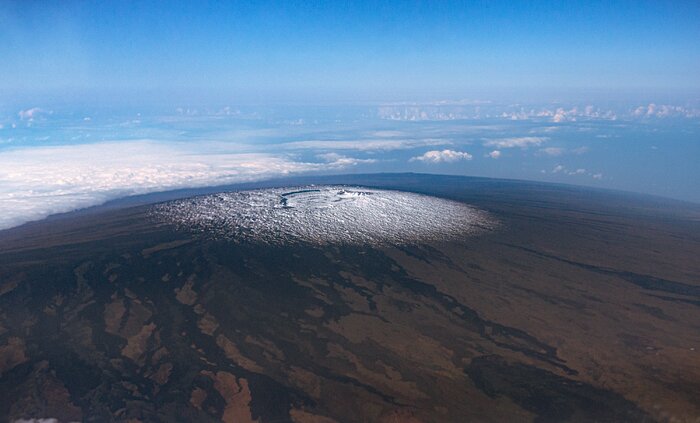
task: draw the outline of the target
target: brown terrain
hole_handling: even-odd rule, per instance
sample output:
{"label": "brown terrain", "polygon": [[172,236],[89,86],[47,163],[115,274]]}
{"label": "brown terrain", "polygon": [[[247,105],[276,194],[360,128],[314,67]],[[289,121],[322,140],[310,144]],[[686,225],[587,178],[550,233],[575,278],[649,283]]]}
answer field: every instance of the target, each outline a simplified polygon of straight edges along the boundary
{"label": "brown terrain", "polygon": [[343,182],[416,191],[463,201],[490,212],[500,222],[493,231],[455,241],[392,247],[241,244],[189,233],[156,222],[148,216],[148,205],[122,205],[62,216],[0,232],[0,421],[53,417],[60,421],[335,422],[448,422],[563,421],[700,422],[700,206],[626,194],[548,185],[467,178],[412,175],[328,177],[323,183]]}

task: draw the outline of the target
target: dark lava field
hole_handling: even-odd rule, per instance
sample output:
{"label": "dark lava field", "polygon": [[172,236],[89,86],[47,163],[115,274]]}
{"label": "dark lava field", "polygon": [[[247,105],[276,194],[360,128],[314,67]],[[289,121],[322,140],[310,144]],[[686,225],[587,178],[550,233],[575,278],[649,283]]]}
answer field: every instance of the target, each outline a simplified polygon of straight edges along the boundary
{"label": "dark lava field", "polygon": [[630,422],[700,422],[700,206],[640,195],[556,185],[476,178],[407,174],[382,174],[306,178],[257,184],[272,187],[314,183],[343,184],[407,191],[463,202],[489,214],[497,224],[476,234],[390,245],[293,242],[277,245],[212,237],[152,218],[152,203],[204,193],[215,189],[155,195],[62,215],[0,232],[0,421],[50,417],[59,421],[198,422],[537,422],[565,421]]}

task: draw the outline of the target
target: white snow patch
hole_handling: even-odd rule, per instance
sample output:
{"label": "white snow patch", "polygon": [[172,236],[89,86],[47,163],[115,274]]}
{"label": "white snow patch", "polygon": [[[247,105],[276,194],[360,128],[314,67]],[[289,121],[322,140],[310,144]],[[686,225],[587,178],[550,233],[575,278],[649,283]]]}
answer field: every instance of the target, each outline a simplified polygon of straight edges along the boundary
{"label": "white snow patch", "polygon": [[462,203],[435,197],[406,192],[355,187],[321,186],[269,189],[223,193],[173,201],[153,206],[151,212],[156,221],[172,224],[181,229],[199,232],[211,237],[242,242],[261,242],[267,244],[285,244],[297,242],[321,244],[412,244],[417,242],[456,239],[476,234],[494,227],[496,221],[486,212]]}

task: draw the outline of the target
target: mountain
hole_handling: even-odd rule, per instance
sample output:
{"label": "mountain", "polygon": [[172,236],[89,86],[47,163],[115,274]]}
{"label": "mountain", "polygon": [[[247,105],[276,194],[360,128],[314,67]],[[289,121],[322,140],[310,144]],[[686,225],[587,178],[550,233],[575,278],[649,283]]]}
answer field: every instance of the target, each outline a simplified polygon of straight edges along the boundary
{"label": "mountain", "polygon": [[[700,414],[700,206],[632,194],[526,182],[435,175],[383,174],[312,177],[140,197],[0,231],[0,420],[54,418],[60,421],[389,422],[537,421],[690,421]],[[328,231],[307,239],[278,222],[275,214],[266,215],[266,237],[216,231],[187,221],[164,218],[157,210],[183,211],[183,204],[199,204],[205,199],[236,197],[238,191],[280,187],[275,193],[296,194],[295,188],[319,183],[346,194],[344,185],[386,192],[417,193],[424,213],[373,213],[375,205],[349,217],[352,229],[372,222],[389,234],[408,226],[433,235],[358,239],[328,238]],[[442,223],[447,205],[468,207],[482,217],[477,230]],[[213,227],[247,228],[251,221],[214,220]],[[295,228],[307,230],[314,221],[301,219]],[[214,216],[234,216],[240,205]]]}

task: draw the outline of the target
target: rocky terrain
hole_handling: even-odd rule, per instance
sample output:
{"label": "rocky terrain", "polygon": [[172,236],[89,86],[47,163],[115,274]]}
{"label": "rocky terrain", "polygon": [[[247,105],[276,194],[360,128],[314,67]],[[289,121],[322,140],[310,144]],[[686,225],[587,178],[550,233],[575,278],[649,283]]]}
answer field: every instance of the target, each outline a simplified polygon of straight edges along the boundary
{"label": "rocky terrain", "polygon": [[302,183],[344,184],[419,193],[463,203],[490,216],[499,224],[481,232],[411,243],[272,243],[208,236],[153,217],[153,202],[165,199],[161,196],[61,216],[0,232],[0,421],[51,417],[60,421],[365,422],[563,421],[700,422],[700,224],[700,206],[628,194],[531,183],[471,178],[405,174],[345,176],[273,182],[267,186],[298,186]]}

